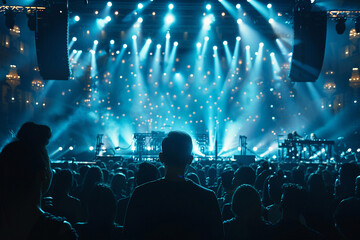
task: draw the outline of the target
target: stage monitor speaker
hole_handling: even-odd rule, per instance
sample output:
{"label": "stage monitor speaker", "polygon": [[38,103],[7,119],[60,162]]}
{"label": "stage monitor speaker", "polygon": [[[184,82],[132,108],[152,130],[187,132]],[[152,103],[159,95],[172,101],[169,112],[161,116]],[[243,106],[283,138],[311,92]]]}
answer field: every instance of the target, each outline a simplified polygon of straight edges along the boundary
{"label": "stage monitor speaker", "polygon": [[234,155],[234,159],[238,162],[237,163],[244,165],[248,165],[254,163],[255,163],[255,156],[253,155]]}
{"label": "stage monitor speaker", "polygon": [[327,27],[327,13],[324,11],[315,11],[308,9],[303,9],[300,7],[295,7],[294,12],[294,40],[291,65],[289,77],[294,82],[315,82],[318,78],[322,68],[324,58]]}
{"label": "stage monitor speaker", "polygon": [[44,80],[68,80],[70,76],[69,51],[68,50],[69,28],[68,15],[68,7],[67,0],[63,0],[52,4],[49,8],[42,12],[38,12],[37,24],[38,30],[35,34],[37,55],[38,64],[40,73]]}

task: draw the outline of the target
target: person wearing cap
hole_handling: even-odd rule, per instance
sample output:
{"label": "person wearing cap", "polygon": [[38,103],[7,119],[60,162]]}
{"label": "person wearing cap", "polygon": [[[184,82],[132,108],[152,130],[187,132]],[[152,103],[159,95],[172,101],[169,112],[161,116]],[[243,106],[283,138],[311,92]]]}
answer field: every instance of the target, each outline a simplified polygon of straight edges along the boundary
{"label": "person wearing cap", "polygon": [[162,151],[159,155],[160,161],[164,164],[166,173],[164,178],[140,185],[134,191],[129,202],[125,219],[124,230],[126,239],[198,239],[223,239],[223,229],[221,215],[215,194],[214,192],[198,185],[184,176],[187,165],[191,164],[193,160],[192,151],[192,138],[186,133],[172,130],[162,142]]}

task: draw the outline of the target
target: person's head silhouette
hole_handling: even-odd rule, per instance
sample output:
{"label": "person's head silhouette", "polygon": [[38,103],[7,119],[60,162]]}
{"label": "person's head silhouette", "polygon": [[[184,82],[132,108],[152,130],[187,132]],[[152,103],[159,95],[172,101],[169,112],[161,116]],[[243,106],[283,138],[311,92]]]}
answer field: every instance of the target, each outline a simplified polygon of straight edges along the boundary
{"label": "person's head silhouette", "polygon": [[191,137],[187,133],[178,131],[172,131],[164,139],[162,143],[162,151],[159,155],[160,160],[164,165],[166,169],[166,173],[165,178],[184,178],[184,172],[187,165],[191,164],[193,160],[192,151],[193,146]]}
{"label": "person's head silhouette", "polygon": [[237,219],[241,219],[253,222],[262,220],[261,219],[261,212],[262,208],[261,203],[261,199],[259,194],[256,189],[252,186],[247,184],[244,184],[239,187],[236,190],[233,196],[232,201],[232,205],[231,207],[233,212]]}

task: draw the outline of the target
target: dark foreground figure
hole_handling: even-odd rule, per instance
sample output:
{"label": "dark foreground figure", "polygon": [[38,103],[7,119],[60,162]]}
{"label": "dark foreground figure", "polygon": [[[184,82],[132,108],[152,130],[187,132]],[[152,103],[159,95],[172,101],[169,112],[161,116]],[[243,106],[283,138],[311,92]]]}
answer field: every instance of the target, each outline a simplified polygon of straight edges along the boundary
{"label": "dark foreground figure", "polygon": [[193,161],[192,150],[192,142],[191,138],[188,134],[181,132],[170,132],[166,138],[162,141],[162,153],[159,154],[160,160],[164,165],[166,170],[165,178],[142,185],[136,188],[130,199],[125,220],[125,236],[129,239],[208,239],[223,239],[223,230],[221,216],[216,197],[213,192],[198,185],[184,178],[185,167]]}
{"label": "dark foreground figure", "polygon": [[41,201],[42,197],[48,190],[51,182],[52,176],[48,154],[45,148],[51,135],[50,127],[35,124],[29,122],[22,126],[17,134],[17,139],[4,147],[0,155],[0,239],[13,239],[20,240],[22,239],[33,240],[57,239],[68,240],[76,239],[77,237],[70,224],[63,219],[44,212],[41,208]]}

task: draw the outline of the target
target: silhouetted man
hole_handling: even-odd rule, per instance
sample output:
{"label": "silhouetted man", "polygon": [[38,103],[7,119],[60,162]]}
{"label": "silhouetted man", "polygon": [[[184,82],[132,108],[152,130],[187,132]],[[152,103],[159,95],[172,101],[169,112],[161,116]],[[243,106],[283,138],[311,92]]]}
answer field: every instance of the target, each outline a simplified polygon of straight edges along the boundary
{"label": "silhouetted man", "polygon": [[166,172],[165,178],[144,184],[136,188],[131,198],[129,203],[125,220],[125,234],[128,239],[206,239],[223,239],[223,229],[220,212],[215,194],[211,191],[200,186],[184,178],[185,168],[193,161],[192,150],[192,138],[187,134],[182,132],[174,131],[169,133],[162,143],[162,151],[159,155],[160,161],[164,164]]}

